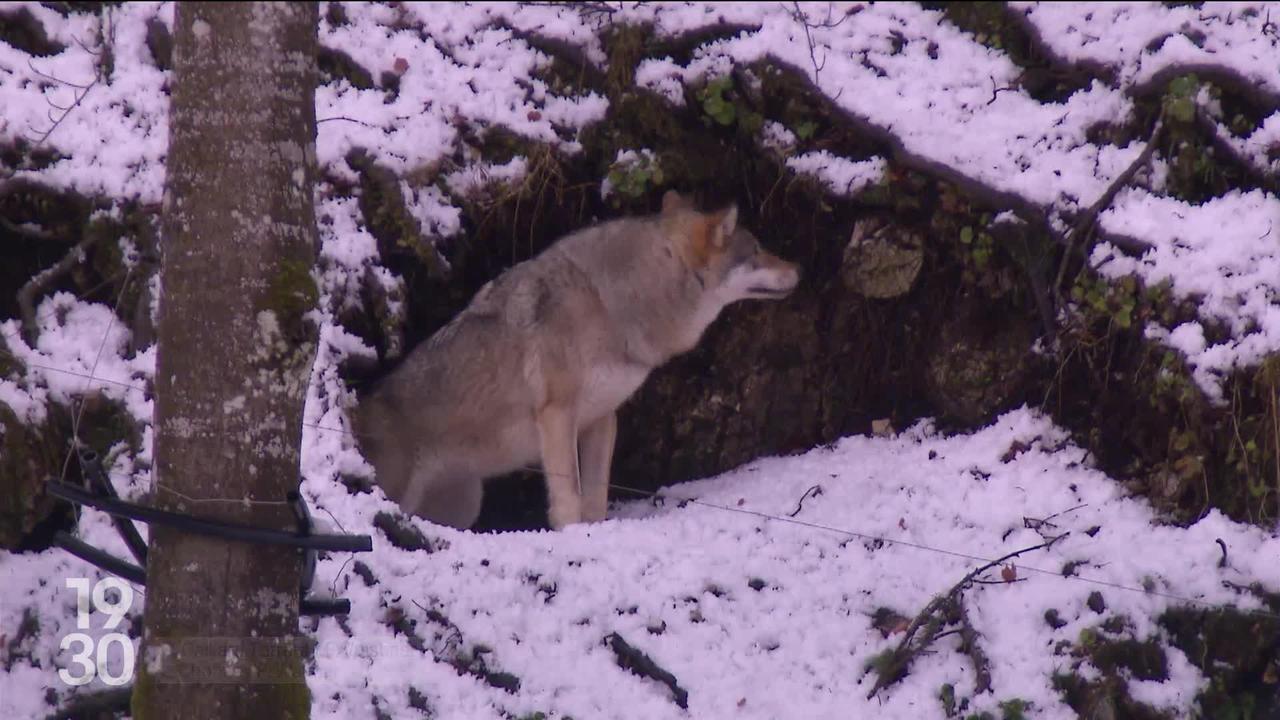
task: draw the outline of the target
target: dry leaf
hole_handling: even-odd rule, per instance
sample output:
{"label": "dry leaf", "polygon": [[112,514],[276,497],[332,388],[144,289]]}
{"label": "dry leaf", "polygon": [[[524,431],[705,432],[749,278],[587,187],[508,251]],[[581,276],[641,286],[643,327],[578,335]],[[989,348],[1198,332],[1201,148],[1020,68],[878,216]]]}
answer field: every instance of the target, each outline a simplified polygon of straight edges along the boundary
{"label": "dry leaf", "polygon": [[404,57],[397,57],[393,64],[393,72],[397,75],[403,75],[409,68],[409,63]]}
{"label": "dry leaf", "polygon": [[1001,576],[1005,582],[1012,582],[1016,580],[1017,576],[1016,566],[1010,564],[1004,566],[1001,571]]}

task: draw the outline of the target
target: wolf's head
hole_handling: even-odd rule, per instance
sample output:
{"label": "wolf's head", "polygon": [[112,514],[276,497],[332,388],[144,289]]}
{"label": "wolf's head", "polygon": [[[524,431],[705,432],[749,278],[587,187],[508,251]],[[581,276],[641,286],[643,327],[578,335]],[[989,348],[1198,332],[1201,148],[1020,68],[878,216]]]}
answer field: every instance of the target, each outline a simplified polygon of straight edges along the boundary
{"label": "wolf's head", "polygon": [[662,221],[668,235],[676,244],[685,262],[696,274],[707,290],[716,293],[724,305],[744,299],[780,299],[789,295],[799,283],[799,266],[783,260],[764,250],[755,236],[747,230],[737,226],[738,213],[736,204],[718,212],[706,213],[697,212],[687,200],[671,189],[663,196]]}

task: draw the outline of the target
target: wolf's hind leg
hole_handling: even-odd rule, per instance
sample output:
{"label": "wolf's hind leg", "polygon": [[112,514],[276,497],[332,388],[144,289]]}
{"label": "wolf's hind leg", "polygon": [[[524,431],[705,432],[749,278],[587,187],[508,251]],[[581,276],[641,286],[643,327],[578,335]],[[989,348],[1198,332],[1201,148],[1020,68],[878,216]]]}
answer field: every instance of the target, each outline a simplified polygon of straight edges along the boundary
{"label": "wolf's hind leg", "polygon": [[582,501],[579,484],[577,436],[572,408],[560,405],[548,405],[539,412],[536,419],[539,437],[543,469],[548,492],[548,517],[551,527],[557,530],[582,520]]}
{"label": "wolf's hind leg", "polygon": [[616,413],[609,413],[582,431],[578,439],[583,505],[582,515],[585,521],[592,522],[603,520],[606,516],[611,462],[615,444],[617,427]]}

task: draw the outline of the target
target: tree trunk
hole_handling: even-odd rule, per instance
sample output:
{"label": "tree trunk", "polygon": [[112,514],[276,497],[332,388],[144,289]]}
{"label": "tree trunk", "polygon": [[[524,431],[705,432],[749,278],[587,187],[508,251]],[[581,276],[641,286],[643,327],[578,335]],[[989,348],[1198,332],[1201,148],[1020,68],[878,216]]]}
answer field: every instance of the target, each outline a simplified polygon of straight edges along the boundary
{"label": "tree trunk", "polygon": [[[316,289],[310,274],[317,248],[312,184],[315,174],[315,55],[318,13],[314,3],[177,3],[170,139],[163,221],[163,260],[156,377],[154,503],[167,509],[270,528],[289,529],[294,524],[285,496],[297,488],[302,409],[315,347],[315,330],[303,316],[316,304]],[[136,718],[303,718],[309,716],[309,699],[297,632],[300,556],[296,549],[223,541],[154,526],[151,533],[143,650],[132,706]]]}

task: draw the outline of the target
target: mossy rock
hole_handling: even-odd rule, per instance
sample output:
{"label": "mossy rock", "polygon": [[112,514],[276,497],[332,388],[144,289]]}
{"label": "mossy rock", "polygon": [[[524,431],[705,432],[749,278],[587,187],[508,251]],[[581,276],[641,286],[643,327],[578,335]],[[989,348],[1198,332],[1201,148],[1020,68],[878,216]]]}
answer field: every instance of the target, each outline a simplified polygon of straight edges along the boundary
{"label": "mossy rock", "polygon": [[899,297],[909,293],[920,273],[924,262],[923,237],[919,234],[872,218],[855,224],[853,233],[845,249],[842,267],[842,277],[846,286],[866,298],[885,299]]}
{"label": "mossy rock", "polygon": [[6,405],[0,403],[0,547],[11,550],[20,548],[39,524],[54,514],[56,501],[44,492],[46,479],[59,475],[62,460],[65,455],[65,445],[61,449],[48,431],[48,424],[37,426],[27,425]]}
{"label": "mossy rock", "polygon": [[932,400],[950,418],[971,425],[983,423],[1021,399],[1030,368],[1030,350],[1035,336],[1034,329],[1022,316],[994,317],[979,303],[967,307],[962,303],[959,310],[943,327],[926,369]]}
{"label": "mossy rock", "polygon": [[[75,483],[83,482],[78,462],[68,460],[74,410],[55,404],[48,405],[44,422],[37,425],[26,424],[5,404],[0,405],[0,547],[13,550],[42,549],[49,546],[54,530],[69,528],[75,524],[67,507],[46,494],[45,484],[48,479],[58,478]],[[78,423],[81,442],[102,457],[121,442],[127,443],[135,454],[140,448],[141,439],[135,422],[122,405],[99,395],[92,395],[87,398]]]}
{"label": "mossy rock", "polygon": [[1189,660],[1210,680],[1197,699],[1206,719],[1214,720],[1239,720],[1245,718],[1280,718],[1280,621],[1275,613],[1280,609],[1280,596],[1270,596],[1268,613],[1250,613],[1227,609],[1176,608],[1165,612],[1158,622],[1171,635],[1173,645],[1184,652]]}

